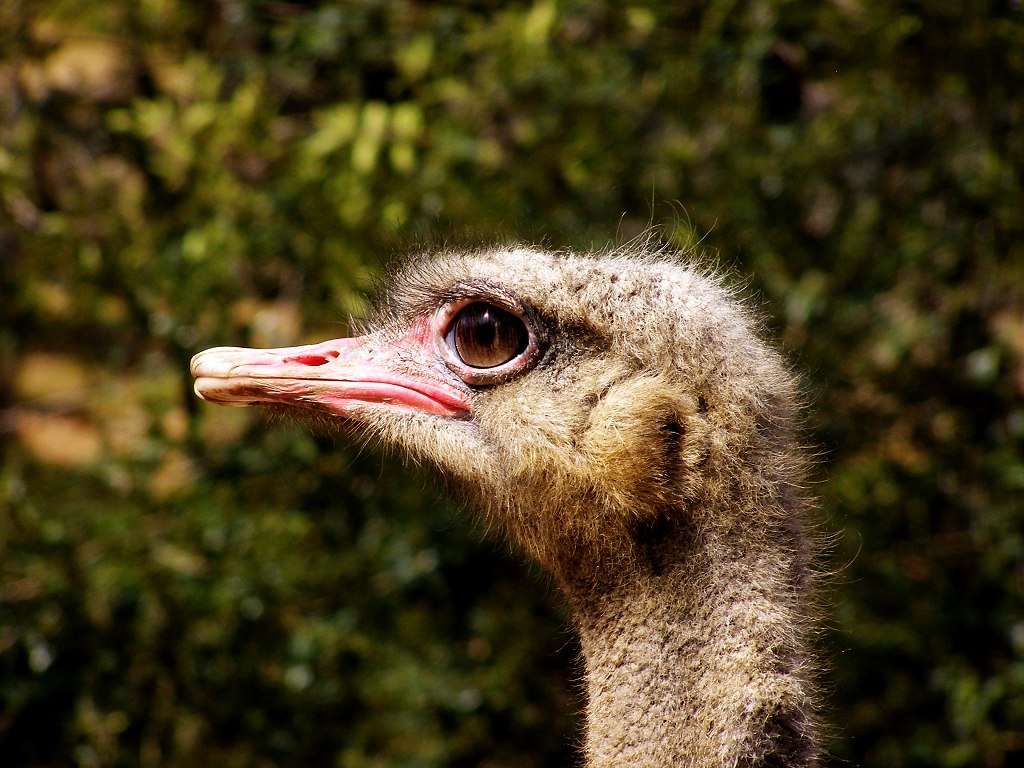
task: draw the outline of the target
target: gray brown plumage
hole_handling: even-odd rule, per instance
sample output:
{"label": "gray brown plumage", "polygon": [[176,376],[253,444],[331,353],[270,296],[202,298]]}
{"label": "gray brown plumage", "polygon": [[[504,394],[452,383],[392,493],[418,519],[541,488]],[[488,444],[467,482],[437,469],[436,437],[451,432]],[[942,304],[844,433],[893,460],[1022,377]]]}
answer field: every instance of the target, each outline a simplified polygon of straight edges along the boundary
{"label": "gray brown plumage", "polygon": [[813,616],[808,608],[810,541],[804,529],[803,457],[794,437],[796,382],[780,357],[761,340],[748,311],[716,278],[665,256],[637,247],[586,256],[519,248],[443,253],[413,262],[396,276],[362,337],[282,350],[213,349],[195,356],[196,393],[210,402],[237,405],[265,402],[294,405],[347,425],[433,467],[553,575],[573,610],[585,661],[587,704],[586,758],[588,766],[806,766],[817,762],[808,636]]}

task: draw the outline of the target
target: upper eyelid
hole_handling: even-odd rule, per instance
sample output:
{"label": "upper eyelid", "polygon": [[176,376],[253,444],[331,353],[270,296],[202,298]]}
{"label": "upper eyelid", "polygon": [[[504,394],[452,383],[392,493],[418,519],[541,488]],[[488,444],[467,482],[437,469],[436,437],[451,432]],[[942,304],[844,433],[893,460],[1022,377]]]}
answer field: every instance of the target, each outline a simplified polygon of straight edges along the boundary
{"label": "upper eyelid", "polygon": [[523,309],[520,302],[510,293],[499,286],[486,281],[471,281],[473,282],[457,283],[442,293],[438,298],[436,308],[440,309],[448,305],[465,302],[480,301],[493,304],[508,311],[516,313],[521,313]]}

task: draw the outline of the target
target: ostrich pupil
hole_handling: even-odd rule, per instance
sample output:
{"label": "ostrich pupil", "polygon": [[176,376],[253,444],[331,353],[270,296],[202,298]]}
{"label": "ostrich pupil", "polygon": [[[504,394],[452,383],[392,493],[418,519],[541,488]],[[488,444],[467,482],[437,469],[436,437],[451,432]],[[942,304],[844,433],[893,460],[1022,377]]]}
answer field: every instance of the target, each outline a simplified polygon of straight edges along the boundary
{"label": "ostrich pupil", "polygon": [[477,303],[468,306],[456,317],[449,335],[449,339],[459,357],[466,365],[477,368],[492,368],[508,362],[525,351],[528,345],[528,334],[522,320],[509,312],[488,304]]}

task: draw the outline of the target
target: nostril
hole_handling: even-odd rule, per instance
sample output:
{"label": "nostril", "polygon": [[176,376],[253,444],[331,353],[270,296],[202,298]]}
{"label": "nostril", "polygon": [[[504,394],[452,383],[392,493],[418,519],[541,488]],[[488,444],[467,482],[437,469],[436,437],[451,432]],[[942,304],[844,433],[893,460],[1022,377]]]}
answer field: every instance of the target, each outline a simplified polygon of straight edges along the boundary
{"label": "nostril", "polygon": [[293,363],[313,367],[323,365],[335,359],[339,356],[338,351],[330,350],[326,352],[317,354],[309,354],[299,355],[287,358],[282,362],[289,363]]}

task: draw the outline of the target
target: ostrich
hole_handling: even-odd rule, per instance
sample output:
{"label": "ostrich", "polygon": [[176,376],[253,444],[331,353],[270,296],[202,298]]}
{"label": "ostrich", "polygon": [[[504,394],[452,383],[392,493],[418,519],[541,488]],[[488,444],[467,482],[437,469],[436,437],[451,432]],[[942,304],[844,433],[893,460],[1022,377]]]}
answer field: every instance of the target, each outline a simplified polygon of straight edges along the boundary
{"label": "ostrich", "polygon": [[814,546],[805,521],[804,460],[795,437],[798,385],[778,354],[763,342],[747,308],[714,276],[655,248],[634,245],[602,253],[578,254],[514,247],[474,252],[448,251],[413,261],[398,272],[359,337],[280,349],[213,348],[192,359],[196,393],[207,402],[232,406],[281,404],[336,424],[357,439],[374,439],[432,467],[461,495],[550,572],[570,606],[581,641],[587,701],[584,751],[587,767],[810,766],[818,763],[812,678],[810,586]]}

